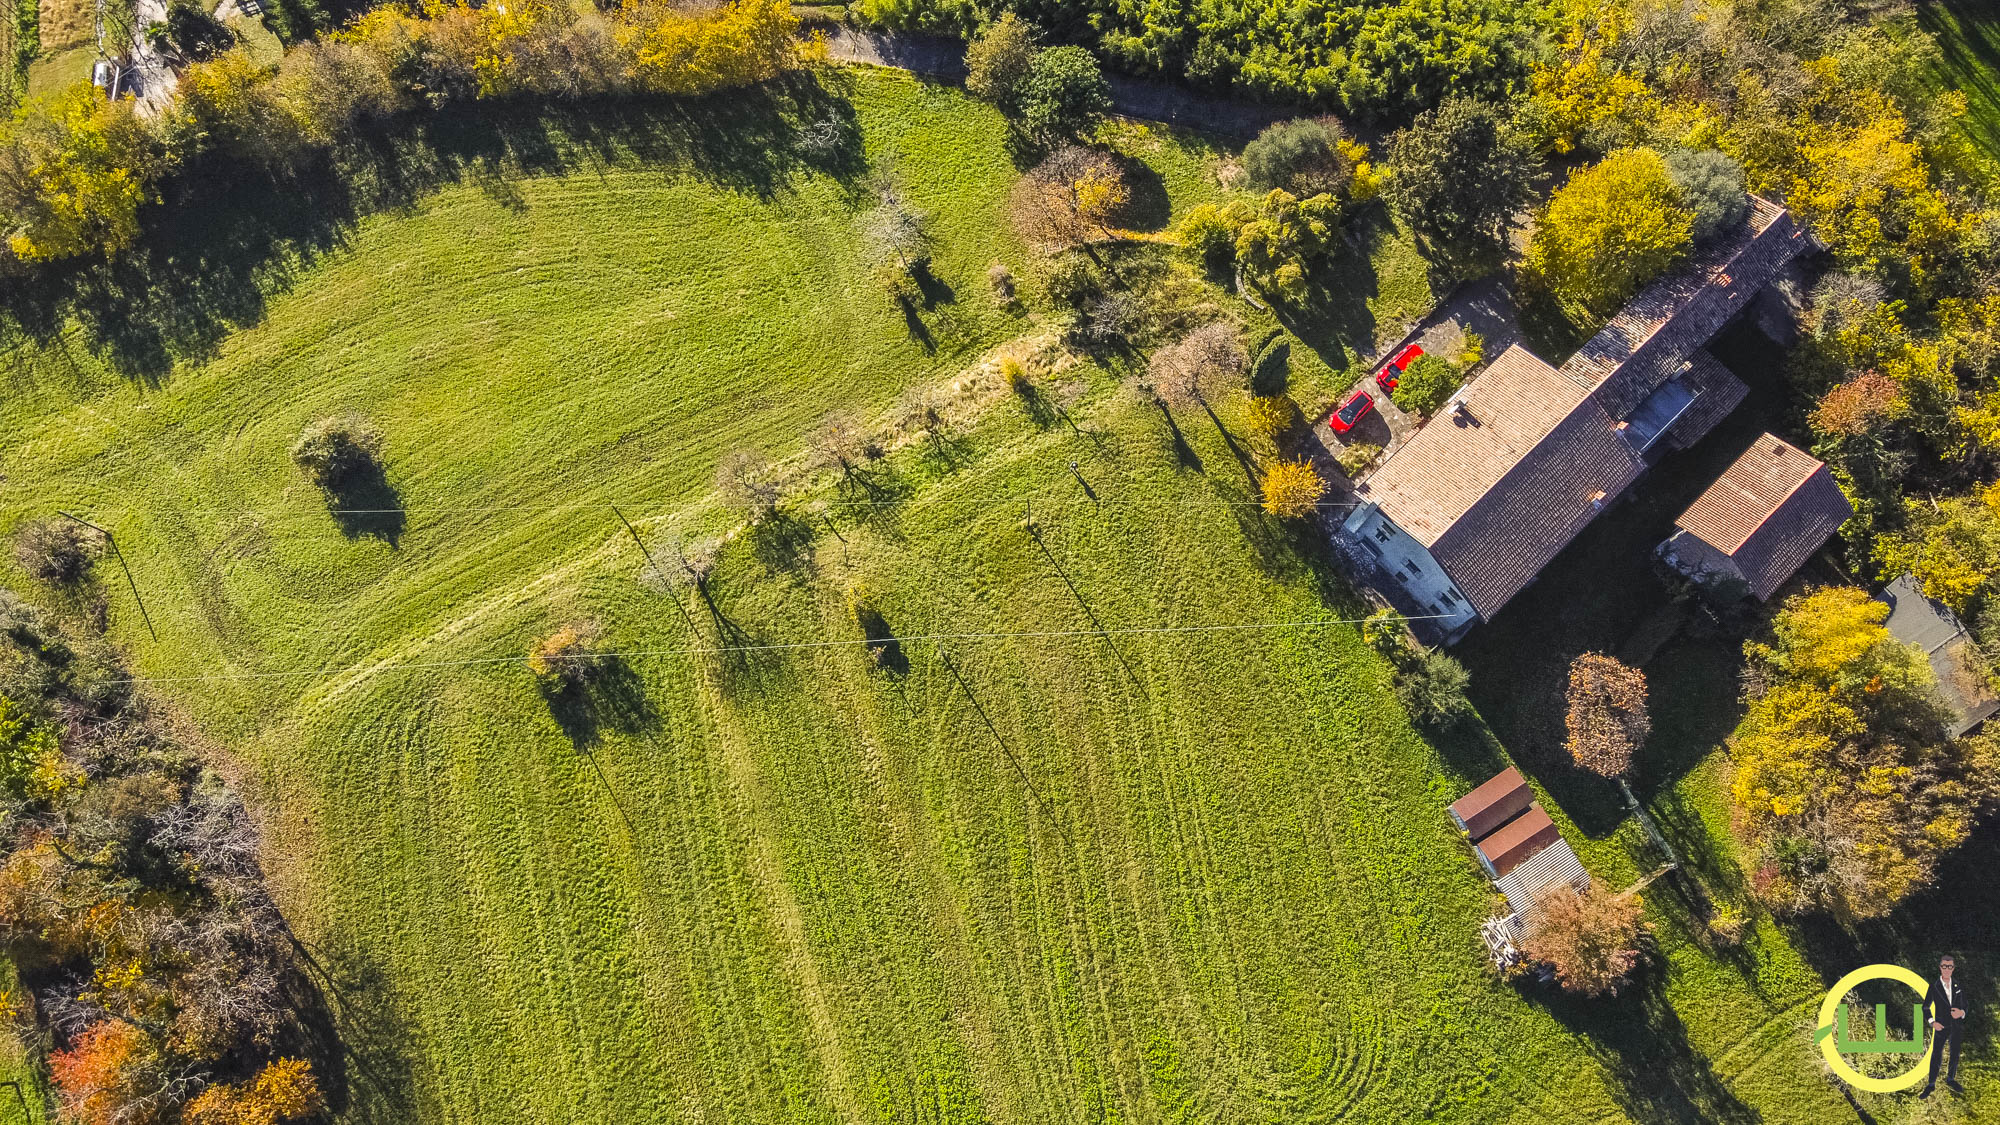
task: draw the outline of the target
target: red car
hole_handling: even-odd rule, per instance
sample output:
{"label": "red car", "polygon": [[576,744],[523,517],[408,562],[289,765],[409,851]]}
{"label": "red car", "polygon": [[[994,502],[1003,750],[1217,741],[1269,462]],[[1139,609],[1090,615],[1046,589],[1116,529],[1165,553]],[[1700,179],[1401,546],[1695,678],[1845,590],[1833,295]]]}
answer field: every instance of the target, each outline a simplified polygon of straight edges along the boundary
{"label": "red car", "polygon": [[1328,425],[1335,434],[1346,434],[1363,418],[1373,410],[1373,400],[1365,389],[1357,389],[1351,398],[1339,407],[1328,419]]}
{"label": "red car", "polygon": [[1385,391],[1394,391],[1398,385],[1400,374],[1417,358],[1423,355],[1424,351],[1419,345],[1411,344],[1403,349],[1376,374],[1375,381]]}

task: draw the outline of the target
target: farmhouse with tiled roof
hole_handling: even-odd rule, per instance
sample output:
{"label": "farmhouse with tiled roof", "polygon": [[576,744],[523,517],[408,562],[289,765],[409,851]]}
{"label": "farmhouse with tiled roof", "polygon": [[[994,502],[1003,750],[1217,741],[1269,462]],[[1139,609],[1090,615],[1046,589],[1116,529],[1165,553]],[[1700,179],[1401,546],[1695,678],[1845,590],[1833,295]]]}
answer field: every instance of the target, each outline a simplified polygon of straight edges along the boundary
{"label": "farmhouse with tiled roof", "polygon": [[1823,462],[1766,432],[1676,520],[1677,532],[1660,546],[1661,555],[1672,567],[1712,587],[1738,582],[1749,595],[1765,601],[1853,515],[1853,509]]}
{"label": "farmhouse with tiled roof", "polygon": [[1570,360],[1557,369],[1516,344],[1465,385],[1437,415],[1357,486],[1358,503],[1341,531],[1393,576],[1409,599],[1438,618],[1448,638],[1495,614],[1659,456],[1699,440],[1746,397],[1746,386],[1701,348],[1808,246],[1806,236],[1782,207],[1752,196],[1753,208],[1740,226],[1699,248],[1688,263],[1645,289]]}

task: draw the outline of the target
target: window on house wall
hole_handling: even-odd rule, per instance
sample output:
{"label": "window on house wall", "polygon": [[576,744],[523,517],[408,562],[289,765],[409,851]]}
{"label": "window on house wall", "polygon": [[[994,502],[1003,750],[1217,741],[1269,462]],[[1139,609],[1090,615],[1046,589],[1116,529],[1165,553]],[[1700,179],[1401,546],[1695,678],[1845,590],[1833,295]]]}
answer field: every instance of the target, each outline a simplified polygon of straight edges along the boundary
{"label": "window on house wall", "polygon": [[1455,609],[1457,604],[1457,600],[1452,591],[1448,590],[1440,594],[1442,601],[1447,605],[1451,606]]}
{"label": "window on house wall", "polygon": [[1411,578],[1417,578],[1421,577],[1422,573],[1421,569],[1414,560],[1407,560],[1405,566]]}
{"label": "window on house wall", "polygon": [[1377,527],[1375,534],[1376,540],[1380,542],[1387,542],[1391,537],[1391,532],[1389,528],[1386,524],[1382,524]]}
{"label": "window on house wall", "polygon": [[1407,585],[1409,581],[1409,576],[1402,571],[1399,570],[1394,573],[1397,580]]}
{"label": "window on house wall", "polygon": [[1365,539],[1360,542],[1367,549],[1378,559],[1382,559],[1382,551],[1373,541]]}
{"label": "window on house wall", "polygon": [[1444,616],[1443,612],[1436,603],[1430,603],[1427,607],[1432,615],[1439,616]]}

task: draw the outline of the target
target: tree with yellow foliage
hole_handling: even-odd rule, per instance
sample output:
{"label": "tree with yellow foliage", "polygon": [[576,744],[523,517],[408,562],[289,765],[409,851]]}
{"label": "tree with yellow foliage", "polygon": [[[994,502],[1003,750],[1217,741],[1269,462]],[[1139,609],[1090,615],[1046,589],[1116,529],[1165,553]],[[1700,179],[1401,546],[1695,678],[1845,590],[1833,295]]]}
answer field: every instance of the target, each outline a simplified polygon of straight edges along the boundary
{"label": "tree with yellow foliage", "polygon": [[1608,318],[1645,284],[1679,263],[1691,249],[1694,215],[1687,209],[1661,155],[1649,149],[1625,149],[1612,153],[1598,164],[1578,171],[1555,194],[1539,219],[1527,255],[1528,276],[1545,287],[1578,319]]}
{"label": "tree with yellow foliage", "polygon": [[185,1106],[181,1119],[184,1125],[274,1125],[303,1119],[322,1110],[324,1101],[309,1063],[305,1059],[285,1058],[268,1063],[250,1082],[238,1084],[217,1084],[209,1087]]}
{"label": "tree with yellow foliage", "polygon": [[1116,217],[1131,197],[1119,166],[1107,154],[1077,145],[1063,145],[1018,181],[1009,206],[1015,227],[1028,239],[1053,249],[1073,247],[1112,236]]}
{"label": "tree with yellow foliage", "polygon": [[0,229],[7,231],[7,248],[19,259],[38,262],[123,250],[138,238],[138,210],[151,196],[151,183],[166,162],[163,148],[128,100],[104,101],[85,85],[27,103],[0,130]]}
{"label": "tree with yellow foliage", "polygon": [[1314,513],[1327,490],[1327,484],[1308,459],[1278,461],[1265,471],[1261,483],[1264,511],[1285,518],[1302,519]]}
{"label": "tree with yellow foliage", "polygon": [[1905,501],[1905,527],[1877,539],[1874,554],[1885,575],[1909,574],[1917,579],[1926,596],[1941,602],[1960,615],[1968,614],[1974,602],[1988,594],[1995,571],[2000,563],[2000,486],[1990,486],[1977,497],[1945,499],[1933,502]]}
{"label": "tree with yellow foliage", "polygon": [[1752,888],[1768,905],[1782,911],[1825,909],[1844,919],[1878,916],[1931,879],[1940,856],[1966,838],[1975,819],[2000,791],[2000,760],[1985,741],[1949,741],[1930,666],[1921,653],[1894,640],[1883,625],[1889,608],[1855,588],[1821,588],[1788,600],[1774,620],[1771,642],[1746,645],[1748,713],[1729,745],[1736,769],[1731,789],[1741,824],[1758,856]]}

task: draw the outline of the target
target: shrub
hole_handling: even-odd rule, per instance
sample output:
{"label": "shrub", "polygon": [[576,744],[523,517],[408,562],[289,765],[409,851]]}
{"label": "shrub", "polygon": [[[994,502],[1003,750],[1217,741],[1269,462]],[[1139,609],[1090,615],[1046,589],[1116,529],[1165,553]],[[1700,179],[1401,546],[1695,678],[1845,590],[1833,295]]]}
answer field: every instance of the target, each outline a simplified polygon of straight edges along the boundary
{"label": "shrub", "polygon": [[1302,200],[1281,189],[1273,189],[1262,202],[1256,217],[1243,224],[1238,233],[1234,256],[1246,279],[1277,298],[1296,305],[1304,303],[1310,294],[1309,275],[1339,235],[1340,206],[1331,195],[1319,194]]}
{"label": "shrub", "polygon": [[988,268],[986,276],[995,299],[1003,304],[1012,304],[1017,298],[1017,281],[1011,269],[1002,262],[994,262]]}
{"label": "shrub", "polygon": [[1254,395],[1272,396],[1284,393],[1289,383],[1291,346],[1289,341],[1282,338],[1274,338],[1256,351],[1256,358],[1252,364],[1249,377],[1249,385]]}
{"label": "shrub", "polygon": [[59,585],[68,585],[81,580],[105,548],[104,537],[96,531],[65,518],[50,518],[29,523],[18,533],[15,543],[15,557],[20,568],[34,579]]}
{"label": "shrub", "polygon": [[540,686],[551,694],[559,694],[585,686],[607,668],[608,660],[595,650],[602,639],[602,629],[594,620],[579,620],[564,624],[532,645],[527,660],[529,669]]}
{"label": "shrub", "polygon": [[1693,214],[1692,237],[1697,242],[1702,242],[1741,223],[1750,210],[1745,172],[1740,164],[1726,154],[1712,150],[1679,150],[1665,157],[1669,176],[1682,193],[1682,204]]}
{"label": "shrub", "polygon": [[1543,893],[1532,910],[1522,952],[1553,967],[1557,982],[1564,990],[1590,996],[1615,995],[1640,960],[1641,905],[1636,897],[1621,896],[1595,884],[1581,894],[1566,886],[1551,887]]}
{"label": "shrub", "polygon": [[1716,910],[1707,921],[1706,927],[1711,940],[1717,945],[1727,948],[1732,948],[1741,945],[1750,927],[1750,917],[1741,907],[1723,906]]}
{"label": "shrub", "polygon": [[1000,357],[997,367],[998,374],[1008,390],[1018,395],[1027,395],[1031,389],[1030,374],[1024,362],[1016,356],[1009,355]]}
{"label": "shrub", "polygon": [[870,276],[875,286],[899,305],[914,306],[922,302],[922,289],[909,268],[896,261],[882,261],[871,267]]}
{"label": "shrub", "polygon": [[877,604],[872,592],[864,586],[858,586],[849,592],[850,607],[872,662],[877,668],[899,674],[908,671],[908,661],[892,628]]}
{"label": "shrub", "polygon": [[968,46],[965,57],[968,73],[965,87],[973,95],[994,104],[1007,113],[1017,112],[1020,92],[1032,70],[1037,51],[1033,29],[1014,12],[1008,12]]}
{"label": "shrub", "polygon": [[1043,287],[1052,303],[1059,308],[1081,311],[1103,291],[1100,280],[1082,257],[1076,254],[1062,254],[1050,260],[1043,273]]}
{"label": "shrub", "polygon": [[1186,255],[1207,271],[1219,275],[1229,273],[1235,259],[1237,238],[1243,226],[1250,221],[1251,215],[1240,203],[1221,205],[1205,203],[1192,208],[1177,227],[1175,240]]}
{"label": "shrub", "polygon": [[1024,130],[1045,144],[1079,138],[1093,131],[1112,107],[1109,88],[1097,59],[1082,47],[1064,46],[1038,52],[1023,83],[1019,86],[1019,113]]}
{"label": "shrub", "polygon": [[1351,479],[1357,478],[1368,470],[1383,451],[1383,446],[1370,443],[1355,443],[1341,448],[1337,456],[1337,462],[1342,471]]}
{"label": "shrub", "polygon": [[1349,186],[1356,164],[1342,148],[1346,138],[1339,124],[1330,118],[1302,118],[1273,124],[1264,129],[1244,150],[1241,158],[1251,187],[1261,192],[1279,188],[1301,197],[1344,192]]}
{"label": "shrub", "polygon": [[1301,519],[1316,513],[1320,500],[1327,491],[1327,484],[1308,460],[1301,459],[1294,461],[1281,461],[1269,467],[1261,480],[1262,506],[1266,512],[1284,518]]}
{"label": "shrub", "polygon": [[188,1104],[181,1119],[184,1125],[272,1125],[304,1119],[323,1110],[324,1101],[309,1063],[305,1059],[287,1058],[268,1063],[250,1082],[239,1084],[221,1084],[210,1086]]}
{"label": "shrub", "polygon": [[349,415],[324,418],[306,427],[291,449],[292,459],[315,483],[324,488],[336,488],[357,475],[377,466],[382,440],[378,431],[360,415]]}
{"label": "shrub", "polygon": [[1271,395],[1256,395],[1251,398],[1245,412],[1246,425],[1253,436],[1269,444],[1275,444],[1294,426],[1301,416],[1298,406],[1285,394]]}
{"label": "shrub", "polygon": [[1465,693],[1470,679],[1468,671],[1453,657],[1443,651],[1431,650],[1408,660],[1395,677],[1394,688],[1399,701],[1414,722],[1423,727],[1435,730],[1446,729],[1470,713],[1472,709]]}
{"label": "shrub", "polygon": [[1461,371],[1434,354],[1426,353],[1409,364],[1401,374],[1391,398],[1397,407],[1413,415],[1426,416],[1438,410],[1461,385]]}
{"label": "shrub", "polygon": [[1540,218],[1527,254],[1527,273],[1575,314],[1598,319],[1610,316],[1642,286],[1680,262],[1691,248],[1694,214],[1682,205],[1682,193],[1669,176],[1664,159],[1648,149],[1624,149],[1611,154],[1597,165],[1579,170],[1554,195]]}
{"label": "shrub", "polygon": [[1568,751],[1579,766],[1606,778],[1621,778],[1631,771],[1635,753],[1651,732],[1647,703],[1647,687],[1644,673],[1602,653],[1584,653],[1572,662],[1569,675],[1566,721]]}

